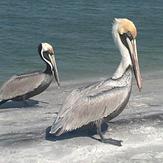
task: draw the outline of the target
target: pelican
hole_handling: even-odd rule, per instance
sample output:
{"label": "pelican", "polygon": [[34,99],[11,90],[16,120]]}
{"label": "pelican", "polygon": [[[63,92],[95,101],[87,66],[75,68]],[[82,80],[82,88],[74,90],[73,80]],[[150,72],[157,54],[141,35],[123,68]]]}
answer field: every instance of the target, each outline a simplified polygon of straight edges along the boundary
{"label": "pelican", "polygon": [[3,84],[0,90],[0,104],[4,103],[9,100],[18,101],[24,100],[23,101],[43,92],[49,86],[53,79],[54,77],[59,87],[59,80],[57,67],[55,59],[54,49],[53,48],[50,44],[46,43],[40,43],[38,47],[38,51],[41,58],[46,64],[46,68],[44,72],[39,71],[37,72],[28,73],[17,75],[12,76],[10,79]]}
{"label": "pelican", "polygon": [[119,50],[122,57],[119,65],[117,69],[111,78],[94,83],[87,86],[83,87],[73,90],[70,94],[66,99],[53,124],[51,128],[50,133],[58,136],[64,133],[78,128],[88,124],[92,122],[96,124],[97,129],[97,133],[100,137],[101,142],[121,146],[121,140],[108,139],[104,138],[103,134],[101,130],[101,124],[114,118],[120,114],[123,110],[128,102],[130,96],[132,85],[132,71],[133,71],[136,79],[139,90],[140,91],[142,87],[142,80],[138,60],[136,42],[137,30],[133,22],[124,18],[120,18],[115,20],[113,23],[112,32],[115,43]]}

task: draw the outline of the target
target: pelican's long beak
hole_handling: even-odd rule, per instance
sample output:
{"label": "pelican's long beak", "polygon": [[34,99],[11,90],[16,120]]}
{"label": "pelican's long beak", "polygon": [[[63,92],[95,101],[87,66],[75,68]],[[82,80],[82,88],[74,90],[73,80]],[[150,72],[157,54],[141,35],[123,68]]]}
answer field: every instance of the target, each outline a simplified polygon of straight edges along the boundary
{"label": "pelican's long beak", "polygon": [[60,87],[60,83],[59,78],[58,71],[55,58],[54,55],[53,53],[53,55],[49,54],[49,56],[53,69],[52,68],[53,74],[54,76],[58,85],[58,87]]}
{"label": "pelican's long beak", "polygon": [[131,62],[132,60],[134,74],[136,79],[137,85],[139,89],[139,91],[141,91],[142,85],[142,79],[140,71],[140,69],[139,65],[137,52],[136,39],[134,39],[131,41],[130,42],[129,38],[126,39],[129,46],[130,52]]}

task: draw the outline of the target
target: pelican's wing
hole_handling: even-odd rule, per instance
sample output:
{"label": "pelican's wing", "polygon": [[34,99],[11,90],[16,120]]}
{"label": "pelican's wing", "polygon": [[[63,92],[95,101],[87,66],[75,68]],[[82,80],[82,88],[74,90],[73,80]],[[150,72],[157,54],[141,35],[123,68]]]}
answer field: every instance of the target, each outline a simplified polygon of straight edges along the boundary
{"label": "pelican's wing", "polygon": [[124,93],[125,93],[124,89],[128,89],[125,87],[117,87],[115,82],[114,82],[110,81],[105,81],[96,83],[87,87],[79,89],[73,91],[67,99],[66,102],[63,106],[63,107],[59,113],[58,116],[51,129],[51,133],[56,133],[59,135],[66,131],[69,131],[80,127],[89,123],[100,119],[104,117],[106,117],[115,110],[116,107],[117,109],[124,99]]}
{"label": "pelican's wing", "polygon": [[0,90],[0,100],[5,100],[12,99],[16,97],[21,96],[27,93],[32,91],[38,87],[39,87],[41,83],[42,83],[44,78],[44,74],[37,72],[33,73],[29,73],[29,74],[18,75],[12,76],[9,80],[4,83]]}
{"label": "pelican's wing", "polygon": [[99,85],[100,82],[97,82],[80,88],[74,90],[69,94],[64,103],[62,107],[62,108],[58,114],[58,117],[64,116],[62,115],[65,114],[67,111],[72,109],[72,105],[73,107],[76,102],[77,101],[88,92],[89,92]]}

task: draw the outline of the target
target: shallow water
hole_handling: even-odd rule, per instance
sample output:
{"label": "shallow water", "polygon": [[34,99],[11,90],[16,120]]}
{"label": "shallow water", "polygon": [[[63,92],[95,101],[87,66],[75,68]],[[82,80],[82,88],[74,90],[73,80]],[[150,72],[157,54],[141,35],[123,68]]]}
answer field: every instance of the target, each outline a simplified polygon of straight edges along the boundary
{"label": "shallow water", "polygon": [[138,34],[137,43],[140,63],[143,72],[153,72],[163,69],[162,45],[163,41],[163,1],[159,0],[151,1],[143,1],[139,0],[135,1],[127,0],[125,2],[108,0],[94,1],[89,0],[85,1],[69,1],[65,0],[45,1],[41,0],[37,1],[21,1],[17,0],[13,1],[8,0],[0,2],[0,30],[1,28],[0,37],[0,84],[12,75],[16,73],[21,73],[44,68],[44,65],[39,57],[37,53],[37,45],[41,42],[49,42],[56,46],[56,54],[61,80],[68,80],[85,79],[85,78],[109,76],[113,73],[120,60],[120,55],[114,44],[111,32],[112,20],[116,17],[127,17],[134,21],[138,29]]}

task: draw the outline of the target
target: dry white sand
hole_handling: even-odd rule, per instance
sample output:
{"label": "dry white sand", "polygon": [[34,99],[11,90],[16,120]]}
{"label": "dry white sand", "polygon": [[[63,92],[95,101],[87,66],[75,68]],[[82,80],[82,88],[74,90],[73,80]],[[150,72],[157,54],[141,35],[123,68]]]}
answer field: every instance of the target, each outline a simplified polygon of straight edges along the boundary
{"label": "dry white sand", "polygon": [[53,84],[43,93],[35,97],[28,101],[29,106],[24,107],[23,102],[9,102],[1,106],[0,113],[0,163],[52,163],[81,162],[91,163],[92,162],[103,163],[107,162],[115,163],[120,162],[124,163],[133,162],[156,162],[163,163],[163,83],[163,79],[159,79],[159,76],[149,76],[156,79],[144,79],[144,88],[140,94],[134,85],[129,104],[123,112],[115,119],[110,123],[108,128],[104,127],[106,137],[110,137],[116,139],[123,140],[123,147],[118,147],[108,144],[104,144],[92,138],[92,137],[97,138],[95,127],[89,126],[57,138],[48,133],[51,125],[53,122],[57,112],[60,108],[67,95],[72,89],[85,84],[85,82],[67,83],[62,82],[62,88],[59,89]]}

